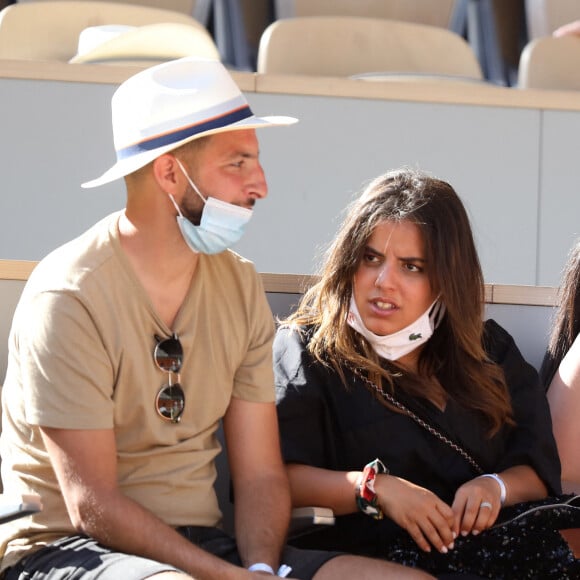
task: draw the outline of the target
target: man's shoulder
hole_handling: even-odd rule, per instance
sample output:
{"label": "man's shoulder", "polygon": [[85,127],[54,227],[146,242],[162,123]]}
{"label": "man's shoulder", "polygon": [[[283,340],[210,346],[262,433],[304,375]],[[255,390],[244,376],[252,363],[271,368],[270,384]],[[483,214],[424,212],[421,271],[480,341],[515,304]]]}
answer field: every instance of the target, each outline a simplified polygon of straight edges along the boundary
{"label": "man's shoulder", "polygon": [[207,262],[210,266],[211,270],[218,274],[223,279],[232,278],[245,285],[252,280],[256,280],[259,284],[260,278],[253,262],[244,257],[232,250],[227,250],[218,254],[206,256]]}
{"label": "man's shoulder", "polygon": [[34,288],[38,291],[47,290],[57,290],[80,287],[85,279],[100,268],[114,253],[110,238],[111,227],[115,225],[119,214],[111,214],[103,219],[80,235],[55,249],[42,259],[31,274],[28,285],[30,289]]}
{"label": "man's shoulder", "polygon": [[239,254],[233,250],[229,249],[217,255],[225,260],[242,268],[250,269],[255,271],[255,267],[254,262],[250,260]]}

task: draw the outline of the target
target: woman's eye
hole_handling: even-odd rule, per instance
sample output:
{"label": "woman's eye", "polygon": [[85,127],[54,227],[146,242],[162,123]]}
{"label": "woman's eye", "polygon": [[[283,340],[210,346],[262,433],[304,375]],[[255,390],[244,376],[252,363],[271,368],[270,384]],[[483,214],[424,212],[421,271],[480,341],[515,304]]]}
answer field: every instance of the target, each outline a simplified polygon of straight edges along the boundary
{"label": "woman's eye", "polygon": [[411,263],[408,263],[404,265],[406,269],[411,272],[421,272],[422,270],[422,268],[421,268],[415,264]]}
{"label": "woman's eye", "polygon": [[370,264],[378,263],[379,261],[379,257],[374,254],[372,254],[368,253],[364,255],[364,261]]}

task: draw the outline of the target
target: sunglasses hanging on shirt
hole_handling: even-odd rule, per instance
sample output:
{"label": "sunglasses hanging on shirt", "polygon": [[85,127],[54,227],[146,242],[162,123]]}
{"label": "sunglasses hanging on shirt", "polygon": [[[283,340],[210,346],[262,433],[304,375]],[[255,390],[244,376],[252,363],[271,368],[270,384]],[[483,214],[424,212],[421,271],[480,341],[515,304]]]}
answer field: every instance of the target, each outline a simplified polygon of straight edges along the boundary
{"label": "sunglasses hanging on shirt", "polygon": [[153,355],[154,361],[157,367],[162,371],[168,373],[168,382],[161,387],[157,394],[155,401],[156,411],[163,420],[173,423],[178,423],[181,419],[185,404],[185,396],[180,384],[180,374],[183,358],[183,348],[176,333],[172,337],[164,339],[155,334],[156,344]]}

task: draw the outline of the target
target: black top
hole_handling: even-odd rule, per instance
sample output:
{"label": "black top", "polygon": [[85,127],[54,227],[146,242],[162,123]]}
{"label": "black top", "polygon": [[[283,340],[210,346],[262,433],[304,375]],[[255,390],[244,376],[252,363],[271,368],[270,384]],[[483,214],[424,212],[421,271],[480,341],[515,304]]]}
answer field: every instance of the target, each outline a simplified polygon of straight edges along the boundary
{"label": "black top", "polygon": [[[278,330],[274,344],[274,360],[278,410],[283,455],[286,462],[305,464],[333,470],[361,470],[365,464],[378,456],[393,474],[429,489],[451,505],[457,487],[478,475],[472,466],[456,451],[429,433],[409,417],[386,408],[351,371],[345,371],[350,388],[346,389],[335,372],[314,360],[305,347],[311,333],[306,329],[302,334],[283,327]],[[534,368],[524,360],[510,335],[492,319],[485,323],[485,345],[488,355],[503,368],[511,396],[517,427],[504,427],[490,440],[487,435],[487,427],[481,416],[450,399],[443,412],[428,401],[412,399],[395,389],[396,398],[467,451],[487,473],[499,472],[514,465],[525,464],[532,466],[547,486],[550,494],[560,493],[560,464],[552,431],[548,404]],[[337,524],[318,533],[307,535],[301,542],[302,546],[339,549],[372,554],[369,543],[379,544],[400,529],[389,519],[377,521],[368,516],[358,513],[337,517]]]}

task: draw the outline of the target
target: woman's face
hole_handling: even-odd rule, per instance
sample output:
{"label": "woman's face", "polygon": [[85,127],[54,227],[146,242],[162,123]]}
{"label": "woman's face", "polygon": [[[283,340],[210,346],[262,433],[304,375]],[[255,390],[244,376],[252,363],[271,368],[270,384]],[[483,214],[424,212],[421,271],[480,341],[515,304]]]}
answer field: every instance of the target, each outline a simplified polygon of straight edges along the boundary
{"label": "woman's face", "polygon": [[423,237],[418,226],[410,222],[391,222],[385,221],[376,226],[366,246],[354,277],[354,298],[361,317],[366,327],[376,335],[385,335],[397,332],[415,321],[426,311],[436,298],[428,276]]}

